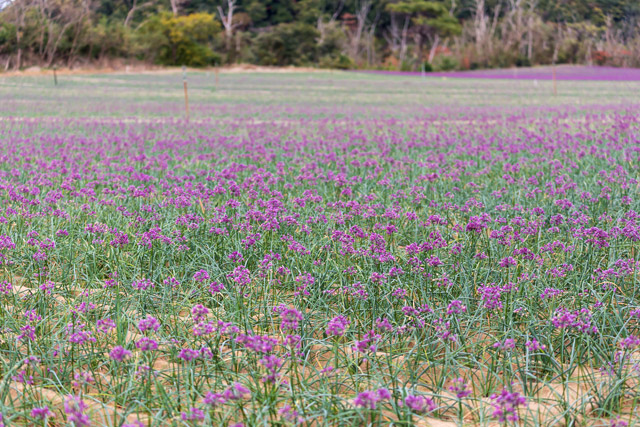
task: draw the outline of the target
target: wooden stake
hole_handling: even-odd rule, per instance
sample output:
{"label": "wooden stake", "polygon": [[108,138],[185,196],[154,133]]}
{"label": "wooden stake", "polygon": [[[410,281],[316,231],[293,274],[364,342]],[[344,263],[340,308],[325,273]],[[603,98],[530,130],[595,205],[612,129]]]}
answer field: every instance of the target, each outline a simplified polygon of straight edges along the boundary
{"label": "wooden stake", "polygon": [[56,69],[54,66],[53,70],[54,84],[56,87],[57,85],[57,78]]}
{"label": "wooden stake", "polygon": [[186,72],[186,67],[184,66],[182,67],[183,75],[183,85],[184,89],[185,105],[185,116],[187,121],[189,121],[189,114],[188,93],[187,83]]}
{"label": "wooden stake", "polygon": [[554,63],[552,71],[553,89],[554,96],[557,96],[557,88],[556,71],[556,67]]}

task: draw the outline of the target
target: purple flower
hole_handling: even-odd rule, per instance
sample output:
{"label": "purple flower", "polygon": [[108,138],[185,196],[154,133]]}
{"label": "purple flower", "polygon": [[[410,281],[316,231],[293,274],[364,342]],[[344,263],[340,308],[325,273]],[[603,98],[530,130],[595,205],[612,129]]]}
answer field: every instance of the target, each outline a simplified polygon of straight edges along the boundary
{"label": "purple flower", "polygon": [[255,335],[253,336],[249,335],[241,334],[236,338],[236,342],[243,345],[253,351],[260,353],[266,354],[272,352],[278,343],[277,339],[267,336]]}
{"label": "purple flower", "polygon": [[251,273],[244,265],[240,265],[234,268],[233,272],[227,274],[227,278],[239,285],[242,288],[250,284],[251,282]]}
{"label": "purple flower", "polygon": [[343,316],[337,316],[328,322],[326,330],[327,335],[332,336],[343,336],[344,332],[351,322]]}
{"label": "purple flower", "polygon": [[228,258],[233,262],[237,263],[243,260],[243,258],[244,258],[242,253],[235,251],[228,255]]}
{"label": "purple flower", "polygon": [[634,348],[638,346],[640,346],[640,338],[633,335],[630,335],[629,337],[622,339],[619,343],[620,348],[624,350],[629,350]]}
{"label": "purple flower", "polygon": [[19,340],[26,341],[24,340],[29,340],[34,341],[36,338],[35,331],[37,330],[31,325],[26,325],[22,327],[21,326],[20,330],[22,333],[16,338]]}
{"label": "purple flower", "polygon": [[108,318],[103,318],[105,319],[99,319],[96,323],[96,327],[98,331],[104,334],[108,333],[112,330],[116,328],[116,324],[112,319]]}
{"label": "purple flower", "polygon": [[222,283],[215,282],[211,282],[209,286],[209,292],[213,295],[214,295],[221,292],[224,288],[224,284]]}
{"label": "purple flower", "polygon": [[259,360],[261,365],[267,370],[267,373],[262,379],[263,382],[268,382],[272,383],[276,381],[279,376],[279,370],[283,364],[283,360],[275,356],[271,355],[268,355]]}
{"label": "purple flower", "polygon": [[594,325],[592,325],[592,319],[591,314],[588,309],[584,308],[580,310],[572,311],[560,306],[555,312],[551,321],[555,328],[560,329],[565,329],[582,333],[590,334],[594,334],[598,332],[598,328]]}
{"label": "purple flower", "polygon": [[158,347],[158,343],[154,340],[147,337],[142,338],[136,342],[136,347],[142,351],[149,351],[156,350]]}
{"label": "purple flower", "polygon": [[206,318],[209,313],[209,309],[200,304],[196,304],[192,309],[191,312],[193,319],[194,323],[198,323],[201,322],[206,319]]}
{"label": "purple flower", "polygon": [[478,287],[478,292],[483,302],[483,307],[489,310],[501,309],[503,305],[501,301],[503,290],[500,286],[496,286],[493,283],[494,286],[487,285]]}
{"label": "purple flower", "polygon": [[289,308],[283,305],[277,307],[275,307],[274,310],[280,313],[281,322],[280,327],[285,332],[294,330],[299,328],[299,324],[303,319],[303,315],[299,311],[294,308]]}
{"label": "purple flower", "polygon": [[5,249],[9,249],[9,250],[17,248],[16,247],[16,245],[8,235],[0,235],[0,250]]}
{"label": "purple flower", "polygon": [[203,399],[203,404],[204,404],[212,408],[225,404],[227,400],[222,394],[218,393],[208,392],[204,398]]}
{"label": "purple flower", "polygon": [[515,340],[510,338],[509,338],[502,342],[503,343],[499,342],[494,343],[492,347],[503,351],[513,349],[515,348]]}
{"label": "purple flower", "polygon": [[250,390],[241,384],[236,382],[225,391],[224,390],[223,397],[227,400],[238,400],[250,397]]}
{"label": "purple flower", "polygon": [[13,288],[12,284],[6,281],[2,281],[1,283],[0,281],[0,294],[8,295],[11,291]]}
{"label": "purple flower", "polygon": [[198,323],[193,327],[192,331],[193,335],[197,337],[206,336],[212,334],[215,330],[215,324],[212,322],[200,322],[202,323]]}
{"label": "purple flower", "polygon": [[618,417],[615,419],[610,420],[610,427],[627,427],[628,425],[628,423],[620,419],[620,417]]}
{"label": "purple flower", "polygon": [[117,346],[113,348],[109,354],[110,358],[116,361],[121,362],[128,357],[130,357],[132,353],[121,346]]}
{"label": "purple flower", "polygon": [[381,335],[375,333],[372,329],[371,331],[367,332],[362,340],[356,342],[355,346],[353,348],[354,351],[364,354],[371,352],[376,352],[378,342],[382,339]]}
{"label": "purple flower", "polygon": [[457,378],[453,380],[453,384],[448,389],[453,393],[455,393],[458,399],[463,399],[471,394],[471,390],[467,389],[468,385],[463,378]]}
{"label": "purple flower", "polygon": [[492,394],[490,397],[494,410],[492,416],[503,423],[510,422],[517,422],[519,418],[517,412],[519,406],[526,406],[526,399],[517,392],[510,392],[504,388],[500,394]]}
{"label": "purple flower", "polygon": [[433,322],[435,328],[436,336],[444,342],[457,342],[457,335],[451,332],[451,322],[446,320],[446,322],[442,319],[438,319]]}
{"label": "purple flower", "polygon": [[388,390],[383,388],[375,391],[369,390],[364,391],[358,394],[358,395],[353,402],[356,407],[359,407],[372,410],[376,409],[376,404],[383,400],[387,400],[391,398],[391,396]]}
{"label": "purple flower", "polygon": [[193,360],[199,357],[200,356],[200,352],[196,350],[190,349],[182,349],[177,357],[183,360],[188,362]]}
{"label": "purple flower", "polygon": [[171,286],[173,289],[177,289],[177,288],[180,284],[180,282],[174,277],[169,277],[163,281],[163,284],[167,286]]}
{"label": "purple flower", "polygon": [[298,412],[291,407],[290,405],[286,405],[277,412],[285,421],[289,423],[298,424],[304,422],[304,418],[300,416]]}
{"label": "purple flower", "polygon": [[93,377],[92,373],[88,372],[80,372],[74,374],[74,380],[72,384],[76,387],[81,387],[95,382],[95,378]]}
{"label": "purple flower", "polygon": [[292,350],[284,356],[286,357],[290,357],[294,355],[301,357],[302,353],[300,352],[302,337],[299,335],[287,335],[281,345],[286,348]]}
{"label": "purple flower", "polygon": [[504,268],[506,268],[510,266],[513,266],[517,265],[517,261],[512,257],[511,258],[510,256],[503,259],[499,262],[499,265]]}
{"label": "purple flower", "polygon": [[160,327],[160,323],[159,322],[156,318],[149,315],[147,315],[147,317],[143,319],[141,319],[138,323],[138,327],[141,332],[144,333],[147,331],[152,330],[156,333]]}
{"label": "purple flower", "polygon": [[27,375],[27,373],[26,369],[23,369],[19,371],[17,375],[11,377],[13,381],[24,384],[32,385],[35,384],[34,377],[31,375]]}
{"label": "purple flower", "polygon": [[545,288],[543,292],[540,296],[540,299],[545,300],[543,299],[553,298],[557,296],[561,295],[566,291],[562,290],[553,288]]}
{"label": "purple flower", "polygon": [[448,305],[447,310],[447,315],[456,314],[458,314],[466,312],[467,308],[460,300],[454,300]]}
{"label": "purple flower", "polygon": [[393,331],[394,328],[387,318],[386,317],[384,318],[377,318],[376,321],[375,325],[377,329],[383,332]]}
{"label": "purple flower", "polygon": [[86,325],[82,323],[78,324],[69,323],[66,328],[66,331],[68,335],[68,341],[71,343],[80,345],[84,344],[88,342],[96,342],[96,338],[93,335],[91,331],[84,330]]}
{"label": "purple flower", "polygon": [[196,272],[193,277],[194,281],[199,282],[203,282],[209,279],[210,277],[207,271],[205,270],[200,270]]}
{"label": "purple flower", "polygon": [[404,399],[404,404],[412,411],[421,414],[429,412],[435,410],[437,406],[432,399],[425,396],[419,395],[409,395]]}
{"label": "purple flower", "polygon": [[87,408],[87,406],[83,400],[77,396],[69,395],[65,397],[64,406],[64,410],[67,415],[67,421],[71,423],[76,427],[85,427],[90,426],[90,421],[89,416],[83,413]]}
{"label": "purple flower", "polygon": [[533,339],[526,341],[525,346],[531,351],[542,351],[546,349],[546,345],[540,344],[535,338],[531,338]]}
{"label": "purple flower", "polygon": [[205,416],[204,412],[196,407],[191,407],[188,412],[185,412],[181,413],[181,417],[183,421],[200,421],[204,420]]}
{"label": "purple flower", "polygon": [[55,416],[53,412],[48,408],[48,406],[38,408],[38,407],[33,408],[31,412],[31,417],[43,420],[47,418],[52,418]]}
{"label": "purple flower", "polygon": [[403,288],[397,288],[392,291],[391,295],[396,298],[401,299],[406,299],[407,295],[408,297],[408,292]]}
{"label": "purple flower", "polygon": [[132,282],[132,286],[134,289],[141,290],[146,290],[150,288],[154,288],[156,286],[155,285],[151,280],[147,279],[143,279],[136,281]]}

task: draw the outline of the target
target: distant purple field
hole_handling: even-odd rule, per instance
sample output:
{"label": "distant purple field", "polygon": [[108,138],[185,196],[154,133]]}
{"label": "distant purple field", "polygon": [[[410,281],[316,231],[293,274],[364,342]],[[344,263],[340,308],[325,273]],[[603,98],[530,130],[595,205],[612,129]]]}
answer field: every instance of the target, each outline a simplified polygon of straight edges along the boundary
{"label": "distant purple field", "polygon": [[[575,66],[566,65],[556,67],[556,76],[557,80],[608,81],[640,81],[640,69],[627,68]],[[535,68],[525,68],[497,69],[466,71],[438,72],[425,73],[427,77],[473,78],[482,79],[526,79],[551,80],[553,74],[552,67],[537,67]],[[394,75],[420,76],[421,72],[377,71],[370,71],[376,73]]]}

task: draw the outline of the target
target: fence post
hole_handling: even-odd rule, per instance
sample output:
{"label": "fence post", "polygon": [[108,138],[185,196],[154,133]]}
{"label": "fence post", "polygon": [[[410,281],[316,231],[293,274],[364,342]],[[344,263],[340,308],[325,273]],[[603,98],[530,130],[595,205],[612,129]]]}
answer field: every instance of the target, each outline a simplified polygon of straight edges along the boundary
{"label": "fence post", "polygon": [[182,68],[183,76],[184,98],[185,96],[185,116],[187,121],[189,121],[189,109],[188,96],[187,81],[186,72],[186,68],[183,64]]}

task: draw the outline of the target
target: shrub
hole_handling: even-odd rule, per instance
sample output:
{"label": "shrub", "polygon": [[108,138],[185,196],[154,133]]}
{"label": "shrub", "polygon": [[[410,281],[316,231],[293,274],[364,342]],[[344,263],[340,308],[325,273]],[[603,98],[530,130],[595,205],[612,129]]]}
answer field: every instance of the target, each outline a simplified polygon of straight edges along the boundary
{"label": "shrub", "polygon": [[518,67],[530,67],[531,65],[531,60],[526,56],[522,55],[518,55],[517,59],[516,57],[515,65]]}
{"label": "shrub", "polygon": [[424,61],[423,65],[422,66],[422,70],[424,70],[426,72],[432,72],[434,71],[433,66],[429,61]]}
{"label": "shrub", "polygon": [[0,22],[0,53],[11,53],[15,50],[17,42],[15,38],[15,26],[8,23]]}
{"label": "shrub", "polygon": [[213,52],[211,48],[216,34],[220,32],[221,26],[214,15],[206,13],[196,13],[184,16],[174,16],[167,12],[153,16],[143,23],[137,33],[138,55],[163,65],[185,65],[197,67],[211,65],[220,62],[220,56]]}
{"label": "shrub", "polygon": [[438,56],[434,61],[432,68],[437,71],[449,71],[459,68],[459,62],[454,58],[450,56]]}
{"label": "shrub", "polygon": [[100,59],[106,56],[111,57],[117,57],[126,56],[129,52],[129,45],[131,30],[121,25],[120,22],[108,19],[103,17],[94,25],[89,30],[87,38],[86,36],[87,53],[90,57]]}
{"label": "shrub", "polygon": [[352,59],[348,56],[344,54],[340,53],[336,56],[329,55],[323,56],[319,61],[319,65],[321,68],[344,69],[350,69],[354,67],[354,63]]}
{"label": "shrub", "polygon": [[319,50],[317,42],[320,33],[313,26],[303,23],[297,22],[280,24],[274,27],[269,31],[259,34],[254,43],[254,48],[255,56],[259,64],[264,65],[309,65],[317,60]]}
{"label": "shrub", "polygon": [[411,61],[405,60],[404,62],[403,60],[400,66],[400,71],[413,71],[414,67],[413,68],[413,64]]}

